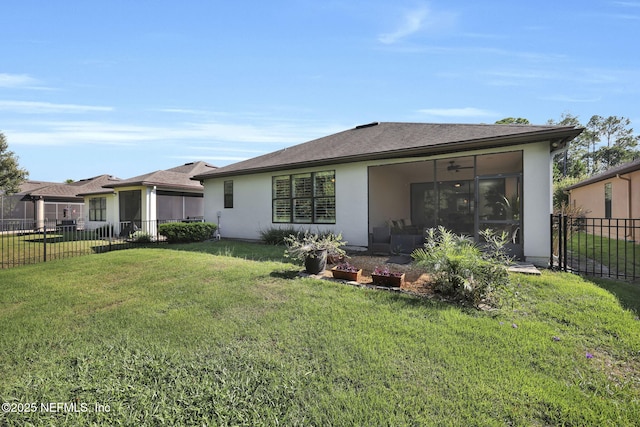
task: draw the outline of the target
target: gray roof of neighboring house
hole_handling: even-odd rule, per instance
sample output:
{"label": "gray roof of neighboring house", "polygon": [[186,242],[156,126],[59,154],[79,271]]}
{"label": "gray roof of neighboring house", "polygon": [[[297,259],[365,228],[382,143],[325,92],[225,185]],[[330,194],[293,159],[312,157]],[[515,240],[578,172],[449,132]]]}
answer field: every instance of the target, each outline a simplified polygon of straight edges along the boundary
{"label": "gray roof of neighboring house", "polygon": [[23,199],[41,198],[51,200],[82,201],[81,193],[86,192],[91,192],[101,189],[104,185],[119,179],[105,174],[98,176],[69,183],[58,183],[34,181],[30,180],[25,182],[21,185],[21,191],[16,195],[21,195]]}
{"label": "gray roof of neighboring house", "polygon": [[21,191],[16,194],[24,200],[35,198],[42,198],[48,200],[83,201],[83,196],[88,195],[106,194],[113,193],[115,187],[130,186],[155,186],[167,189],[172,189],[196,191],[203,191],[203,186],[198,182],[189,179],[194,175],[208,172],[216,168],[205,162],[199,161],[182,165],[166,170],[153,172],[124,180],[106,174],[69,183],[62,183],[44,182],[29,180],[24,182],[20,187]]}
{"label": "gray roof of neighboring house", "polygon": [[442,124],[419,123],[376,122],[344,131],[216,169],[207,173],[195,174],[194,180],[297,168],[370,160],[442,154],[467,150],[515,145],[546,140],[553,141],[558,149],[581,133],[583,129],[569,126],[534,125]]}
{"label": "gray roof of neighboring house", "polygon": [[166,170],[160,170],[130,178],[103,186],[109,188],[132,186],[156,186],[165,189],[174,189],[202,191],[203,187],[199,182],[189,179],[195,175],[207,173],[217,168],[205,162],[199,161],[197,162],[189,163]]}
{"label": "gray roof of neighboring house", "polygon": [[616,176],[625,174],[640,170],[640,158],[632,161],[609,169],[599,174],[593,176],[577,183],[566,188],[566,190],[569,190],[581,187],[597,182],[612,178]]}

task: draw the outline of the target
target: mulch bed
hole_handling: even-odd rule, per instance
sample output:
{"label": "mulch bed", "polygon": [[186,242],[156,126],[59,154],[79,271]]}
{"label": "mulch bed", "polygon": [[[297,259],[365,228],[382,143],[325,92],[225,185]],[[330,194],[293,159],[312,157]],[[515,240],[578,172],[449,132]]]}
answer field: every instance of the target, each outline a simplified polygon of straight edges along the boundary
{"label": "mulch bed", "polygon": [[[433,294],[429,275],[424,272],[408,262],[411,258],[400,256],[381,256],[358,253],[349,254],[348,262],[352,265],[363,270],[361,279],[358,283],[364,285],[371,285],[372,281],[371,274],[377,267],[386,268],[393,272],[401,272],[405,273],[405,282],[401,288],[401,290],[425,296]],[[326,278],[333,278],[330,269],[336,265],[328,264],[326,269],[322,275]]]}

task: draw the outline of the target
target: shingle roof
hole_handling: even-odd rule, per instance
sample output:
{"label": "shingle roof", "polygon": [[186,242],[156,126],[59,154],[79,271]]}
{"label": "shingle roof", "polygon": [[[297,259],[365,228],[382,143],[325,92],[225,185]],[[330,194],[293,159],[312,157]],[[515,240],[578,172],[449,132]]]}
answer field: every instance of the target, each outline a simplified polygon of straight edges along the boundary
{"label": "shingle roof", "polygon": [[190,179],[192,176],[209,172],[215,169],[216,167],[205,162],[200,161],[196,162],[190,163],[166,170],[160,170],[141,175],[103,186],[107,188],[112,188],[130,186],[157,186],[163,188],[191,190],[203,190],[202,185],[198,182]]}
{"label": "shingle roof", "polygon": [[82,201],[81,194],[91,192],[100,189],[105,185],[118,179],[105,174],[94,177],[77,181],[72,183],[57,183],[33,181],[27,181],[21,185],[21,191],[17,194],[27,198],[40,197],[47,199],[54,199],[75,200]]}
{"label": "shingle roof", "polygon": [[75,201],[82,201],[84,195],[113,193],[115,187],[139,185],[156,186],[164,188],[203,191],[203,186],[189,178],[194,175],[208,172],[216,168],[205,162],[199,161],[182,165],[163,171],[157,171],[124,180],[106,174],[70,183],[58,183],[35,181],[26,181],[21,186],[21,191],[17,194],[24,198],[41,197],[47,199],[53,199]]}
{"label": "shingle roof", "polygon": [[593,176],[568,187],[565,189],[569,190],[585,186],[596,182],[605,180],[614,177],[619,174],[621,175],[640,170],[640,158],[632,161],[609,169],[599,174]]}
{"label": "shingle roof", "polygon": [[361,126],[226,166],[204,174],[198,174],[192,179],[201,180],[209,178],[304,167],[369,160],[441,154],[464,150],[514,145],[547,140],[555,142],[559,148],[581,133],[583,129],[565,126],[533,125],[441,124],[382,122]]}

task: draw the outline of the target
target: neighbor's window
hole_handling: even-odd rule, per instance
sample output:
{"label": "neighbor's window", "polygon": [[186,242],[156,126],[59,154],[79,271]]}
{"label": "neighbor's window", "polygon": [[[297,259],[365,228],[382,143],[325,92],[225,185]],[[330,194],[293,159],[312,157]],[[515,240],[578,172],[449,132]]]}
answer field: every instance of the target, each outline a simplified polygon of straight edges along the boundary
{"label": "neighbor's window", "polygon": [[233,208],[233,182],[234,181],[230,180],[228,181],[224,181],[224,208]]}
{"label": "neighbor's window", "polygon": [[106,221],[106,197],[98,197],[96,198],[91,198],[89,201],[89,221]]}
{"label": "neighbor's window", "polygon": [[612,183],[606,183],[605,186],[605,218],[612,218]]}
{"label": "neighbor's window", "polygon": [[290,175],[273,176],[272,181],[272,221],[279,223],[335,223],[336,218],[335,203],[335,171],[321,171]]}

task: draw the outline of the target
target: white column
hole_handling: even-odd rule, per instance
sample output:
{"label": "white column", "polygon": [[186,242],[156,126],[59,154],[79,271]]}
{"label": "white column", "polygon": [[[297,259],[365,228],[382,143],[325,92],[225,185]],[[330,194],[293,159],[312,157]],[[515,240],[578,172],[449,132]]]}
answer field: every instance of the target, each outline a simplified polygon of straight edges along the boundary
{"label": "white column", "polygon": [[45,210],[44,199],[40,198],[35,201],[35,206],[36,228],[41,228],[45,226]]}

